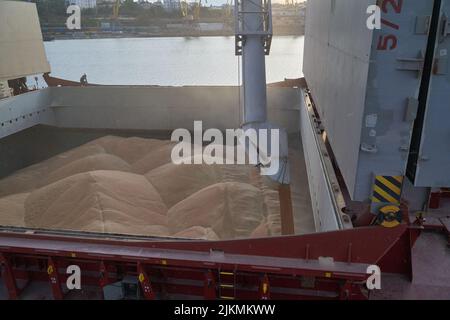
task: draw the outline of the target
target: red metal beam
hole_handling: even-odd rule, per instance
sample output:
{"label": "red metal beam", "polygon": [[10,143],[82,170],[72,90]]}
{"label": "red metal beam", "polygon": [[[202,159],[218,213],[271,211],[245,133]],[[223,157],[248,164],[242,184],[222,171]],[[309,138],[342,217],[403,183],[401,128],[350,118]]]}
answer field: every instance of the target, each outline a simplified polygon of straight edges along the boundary
{"label": "red metal beam", "polygon": [[[358,263],[367,263],[371,264],[379,259],[392,244],[404,233],[408,231],[409,226],[405,224],[396,228],[390,229],[379,227],[365,227],[348,230],[324,233],[317,233],[299,236],[277,237],[270,238],[212,242],[208,241],[169,241],[163,240],[131,241],[103,239],[99,238],[95,239],[82,237],[66,237],[57,235],[29,234],[6,232],[0,233],[0,252],[7,252],[10,248],[9,239],[22,239],[29,242],[22,250],[26,247],[30,249],[23,251],[28,254],[33,253],[39,256],[39,250],[33,248],[33,244],[38,240],[57,241],[68,245],[75,244],[80,248],[80,244],[93,244],[117,246],[130,248],[169,249],[191,252],[208,252],[212,249],[234,254],[283,258],[293,258],[306,259],[305,253],[308,246],[308,259],[315,260],[322,256],[333,257],[335,261],[348,262],[348,245],[352,243],[353,258],[351,262]],[[116,257],[116,253],[105,254],[105,259]],[[64,256],[72,256],[68,249],[64,251]],[[49,246],[54,243],[48,242]]]}
{"label": "red metal beam", "polygon": [[216,288],[216,282],[213,274],[211,270],[209,270],[205,273],[204,278],[204,296],[205,300],[215,300],[217,299]]}
{"label": "red metal beam", "polygon": [[11,263],[11,262],[8,256],[0,253],[0,264],[3,268],[3,272],[1,273],[1,277],[2,277],[8,292],[9,298],[9,299],[14,300],[18,299],[20,294],[20,292],[17,285],[16,280],[13,269]]}
{"label": "red metal beam", "polygon": [[[303,297],[338,298],[346,298],[353,299],[362,297],[361,289],[367,276],[366,271],[368,264],[378,264],[383,272],[410,274],[412,235],[416,230],[404,225],[392,229],[378,227],[362,228],[355,230],[301,236],[246,240],[210,242],[202,241],[179,241],[165,242],[157,241],[139,242],[65,237],[61,236],[10,234],[0,233],[0,253],[16,257],[24,262],[25,266],[38,264],[44,259],[48,259],[48,267],[52,267],[49,274],[55,299],[62,299],[61,281],[65,280],[65,274],[58,275],[56,263],[61,268],[71,264],[77,264],[84,270],[90,271],[81,278],[101,288],[110,282],[108,269],[114,270],[118,282],[124,274],[138,275],[146,299],[154,299],[157,292],[170,294],[174,293],[199,296],[209,299],[217,297],[215,272],[222,270],[234,270],[235,284],[233,296],[242,299],[270,298],[274,299]],[[10,268],[11,279],[27,276],[27,270],[14,270]],[[318,260],[319,256],[330,257],[335,261],[329,266],[321,264]],[[41,271],[31,268],[30,274],[34,280],[38,278]],[[305,284],[299,279],[312,279],[312,285]],[[51,259],[47,258],[51,251]],[[261,274],[265,275],[261,281]]]}

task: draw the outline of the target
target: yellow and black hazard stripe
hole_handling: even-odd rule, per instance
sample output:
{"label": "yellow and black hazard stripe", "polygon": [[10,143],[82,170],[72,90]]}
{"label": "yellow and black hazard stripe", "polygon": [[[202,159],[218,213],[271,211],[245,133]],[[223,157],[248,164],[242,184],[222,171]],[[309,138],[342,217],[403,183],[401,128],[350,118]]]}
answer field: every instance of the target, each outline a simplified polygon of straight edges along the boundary
{"label": "yellow and black hazard stripe", "polygon": [[397,206],[393,205],[389,205],[381,208],[380,207],[379,213],[376,219],[376,224],[380,225],[386,228],[392,228],[396,227],[402,223],[403,217],[403,213],[401,209]]}
{"label": "yellow and black hazard stripe", "polygon": [[373,194],[372,201],[375,203],[379,203],[400,204],[403,180],[404,176],[375,176],[375,182],[373,188]]}

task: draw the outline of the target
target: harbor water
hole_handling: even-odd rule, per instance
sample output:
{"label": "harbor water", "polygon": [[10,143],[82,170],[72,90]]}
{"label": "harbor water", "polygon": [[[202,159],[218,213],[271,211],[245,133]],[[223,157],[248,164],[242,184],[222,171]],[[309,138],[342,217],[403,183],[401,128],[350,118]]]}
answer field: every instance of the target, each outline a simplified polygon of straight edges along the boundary
{"label": "harbor water", "polygon": [[[169,38],[135,38],[72,40],[58,40],[45,43],[46,53],[52,69],[52,76],[75,81],[79,81],[82,74],[86,73],[90,83],[110,85],[166,85],[171,86],[194,85],[237,85],[239,81],[239,59],[234,54],[234,37],[173,37]],[[273,82],[281,81],[287,78],[297,78],[302,76],[302,57],[304,37],[273,37],[271,54],[266,58],[267,70],[267,82]]]}

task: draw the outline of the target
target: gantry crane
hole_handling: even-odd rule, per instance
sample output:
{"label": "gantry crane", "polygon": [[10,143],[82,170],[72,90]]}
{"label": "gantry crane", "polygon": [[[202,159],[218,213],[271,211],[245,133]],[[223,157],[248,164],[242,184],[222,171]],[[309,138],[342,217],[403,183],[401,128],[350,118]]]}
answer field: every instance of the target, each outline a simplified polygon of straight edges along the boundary
{"label": "gantry crane", "polygon": [[[202,5],[202,0],[199,0],[195,2],[194,8],[193,12],[194,20],[198,20],[200,17],[200,12]],[[207,0],[204,2],[207,3]]]}
{"label": "gantry crane", "polygon": [[187,1],[184,0],[179,2],[180,4],[180,8],[181,16],[184,18],[188,16],[188,9],[189,5],[188,5]]}
{"label": "gantry crane", "polygon": [[233,0],[227,0],[227,2],[224,6],[224,17],[227,21],[231,16],[232,14],[232,10]]}
{"label": "gantry crane", "polygon": [[120,0],[116,0],[113,6],[113,14],[112,16],[114,20],[117,20],[119,16],[119,12],[120,6],[121,5]]}

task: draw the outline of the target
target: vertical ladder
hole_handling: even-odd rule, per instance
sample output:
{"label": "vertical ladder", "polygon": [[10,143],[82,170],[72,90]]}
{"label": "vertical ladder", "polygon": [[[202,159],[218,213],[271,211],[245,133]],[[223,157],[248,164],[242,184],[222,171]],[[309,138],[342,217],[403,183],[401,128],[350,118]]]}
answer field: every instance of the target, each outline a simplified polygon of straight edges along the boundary
{"label": "vertical ladder", "polygon": [[[224,300],[235,300],[236,298],[236,271],[225,271],[219,270],[218,284],[219,292],[219,299]],[[228,295],[230,291],[232,291],[232,295]],[[223,291],[227,292],[225,295]]]}

